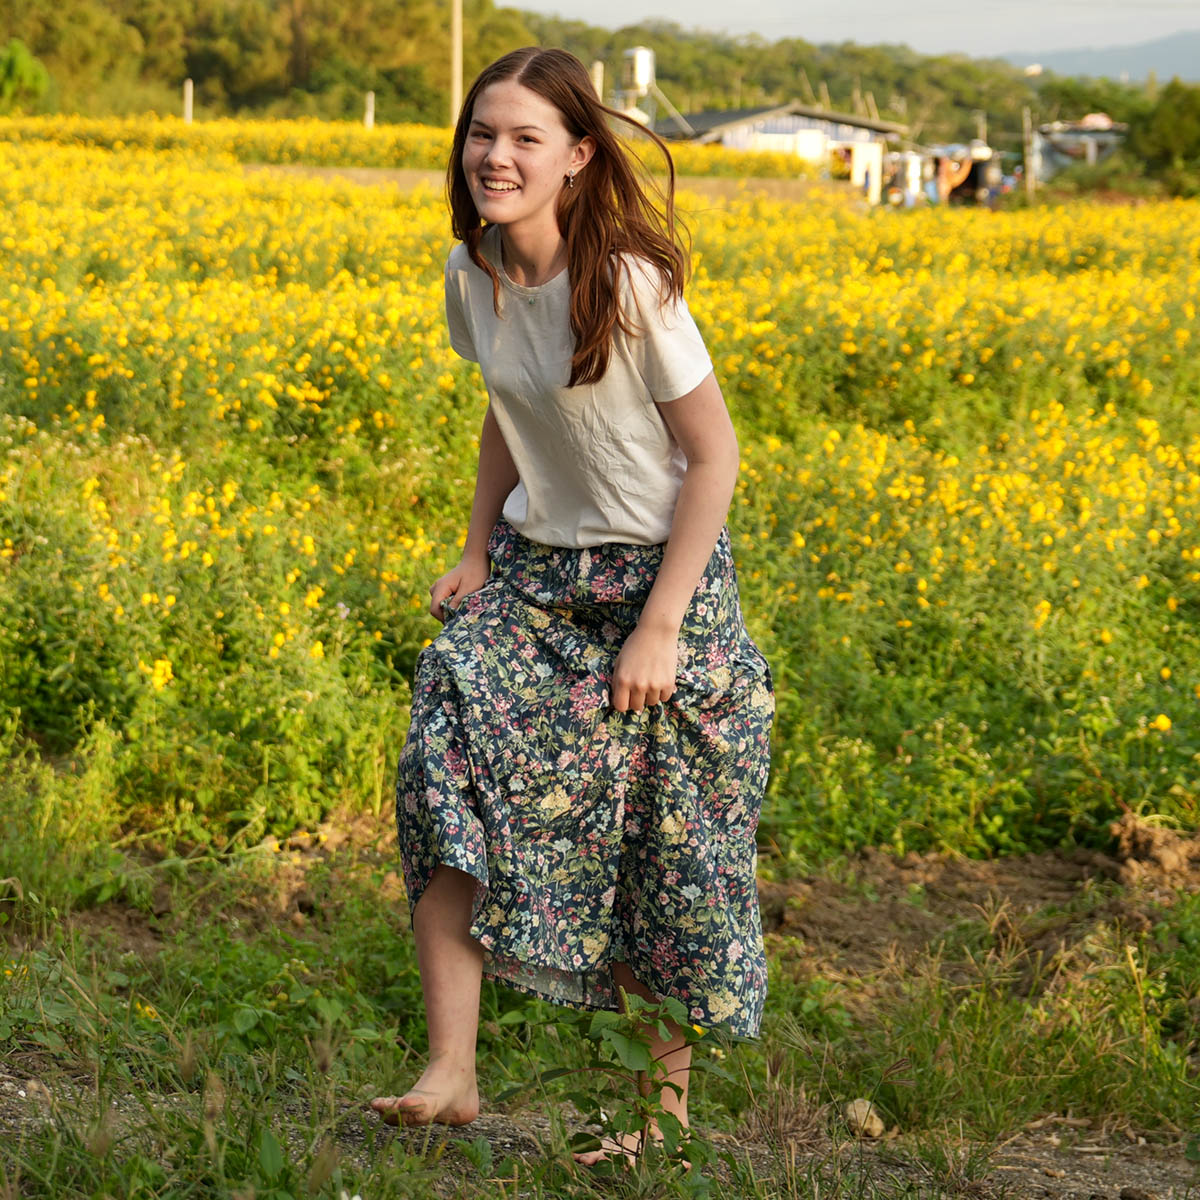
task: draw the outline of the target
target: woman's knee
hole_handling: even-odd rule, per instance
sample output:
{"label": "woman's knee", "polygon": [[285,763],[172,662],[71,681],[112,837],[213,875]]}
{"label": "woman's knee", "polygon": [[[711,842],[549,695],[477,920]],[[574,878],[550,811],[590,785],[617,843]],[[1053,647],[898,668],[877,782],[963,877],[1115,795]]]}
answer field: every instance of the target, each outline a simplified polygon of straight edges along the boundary
{"label": "woman's knee", "polygon": [[622,988],[628,993],[637,995],[650,1002],[657,1002],[658,998],[653,991],[635,977],[627,963],[615,961],[612,965],[612,972],[614,984]]}
{"label": "woman's knee", "polygon": [[426,885],[413,908],[414,922],[419,914],[423,920],[435,913],[439,916],[451,911],[460,922],[464,917],[469,924],[476,882],[470,873],[439,863],[434,869]]}

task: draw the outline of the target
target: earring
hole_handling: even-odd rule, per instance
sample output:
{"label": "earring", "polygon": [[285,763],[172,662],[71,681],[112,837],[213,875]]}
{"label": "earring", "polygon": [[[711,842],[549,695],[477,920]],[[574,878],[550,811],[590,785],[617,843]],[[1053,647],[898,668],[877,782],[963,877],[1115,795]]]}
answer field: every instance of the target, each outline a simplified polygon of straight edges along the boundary
{"label": "earring", "polygon": [[573,189],[574,183],[575,170],[573,169],[568,172],[567,183],[569,188]]}

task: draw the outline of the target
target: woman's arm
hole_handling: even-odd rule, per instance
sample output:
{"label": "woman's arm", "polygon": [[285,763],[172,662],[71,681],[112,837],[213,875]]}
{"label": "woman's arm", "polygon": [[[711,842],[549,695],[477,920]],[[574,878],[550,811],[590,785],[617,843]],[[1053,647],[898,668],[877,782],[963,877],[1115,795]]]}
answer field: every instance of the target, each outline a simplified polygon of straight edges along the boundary
{"label": "woman's arm", "polygon": [[633,711],[667,700],[675,689],[678,635],[682,622],[726,519],[739,468],[737,439],[717,380],[711,372],[693,391],[658,408],[686,458],[687,466],[658,575],[644,606],[638,625],[625,643],[614,666],[611,701],[615,709]]}
{"label": "woman's arm", "polygon": [[437,580],[430,589],[430,613],[440,620],[444,620],[441,604],[451,596],[456,597],[456,608],[467,595],[483,586],[490,573],[487,545],[490,534],[502,511],[505,500],[518,482],[518,474],[490,405],[484,418],[480,439],[479,461],[471,515],[462,556],[458,565]]}

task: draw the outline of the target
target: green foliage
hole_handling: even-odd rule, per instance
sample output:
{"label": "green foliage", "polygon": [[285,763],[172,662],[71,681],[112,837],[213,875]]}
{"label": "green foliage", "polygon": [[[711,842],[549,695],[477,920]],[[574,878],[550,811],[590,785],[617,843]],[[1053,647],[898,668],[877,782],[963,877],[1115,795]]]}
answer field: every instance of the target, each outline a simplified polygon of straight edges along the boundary
{"label": "green foliage", "polygon": [[[528,1113],[548,1118],[535,1153],[497,1151],[469,1131],[430,1129],[392,1137],[363,1109],[370,1097],[409,1086],[419,1073],[423,1039],[420,986],[404,909],[382,901],[390,860],[369,848],[306,853],[303,874],[312,917],[299,925],[276,908],[277,891],[295,876],[289,850],[262,848],[152,863],[164,916],[114,904],[80,925],[62,911],[11,939],[0,929],[0,1054],[18,1077],[31,1060],[50,1089],[42,1107],[31,1089],[21,1131],[1,1167],[28,1197],[210,1195],[303,1196],[435,1196],[433,1182],[453,1171],[460,1196],[496,1196],[498,1184],[538,1197],[706,1195],[725,1187],[748,1197],[816,1194],[816,1187],[786,1187],[785,1163],[753,1182],[739,1161],[736,1141],[748,1131],[782,1144],[798,1127],[840,1134],[836,1113],[850,1097],[869,1097],[902,1133],[888,1153],[913,1154],[938,1177],[980,1171],[989,1146],[1040,1116],[1065,1112],[1154,1134],[1169,1120],[1195,1135],[1194,1070],[1200,898],[1183,896],[1157,908],[1149,935],[1122,928],[1120,895],[1106,884],[1082,888],[1067,911],[998,909],[961,918],[936,943],[870,972],[828,972],[796,937],[771,939],[771,993],[761,1042],[737,1043],[688,1027],[679,1005],[630,999],[627,1013],[587,1012],[554,1006],[484,983],[479,1050],[481,1090],[520,1127]],[[652,1069],[645,1029],[664,1017],[680,1022],[693,1046],[690,1137],[681,1137],[659,1104],[635,1088],[637,1072]],[[657,1119],[668,1139],[629,1170],[575,1167],[570,1152],[596,1144],[579,1120],[611,1132]],[[0,869],[39,870],[38,844],[13,845],[12,833],[79,804],[64,776],[50,773],[45,803],[0,828]],[[69,831],[75,859],[49,852],[41,887],[46,896],[71,894],[82,857],[104,849],[105,825],[99,821]],[[883,1196],[843,1182],[819,1188],[829,1197]],[[943,1149],[964,1134],[983,1143],[950,1162]],[[1066,949],[1050,963],[1042,953],[1062,935]],[[51,911],[27,894],[26,913]],[[837,878],[850,890],[857,884],[845,865]],[[18,791],[0,795],[0,821]],[[111,879],[130,868],[111,863]]]}
{"label": "green foliage", "polygon": [[[34,746],[18,736],[20,710],[11,710],[0,724],[0,761],[5,765],[0,777],[0,927],[36,928],[44,920],[53,920],[77,905],[96,901],[100,891],[114,883],[127,864],[123,855],[109,847],[119,826],[119,817],[111,805],[116,747],[108,731],[98,727],[78,747],[72,758],[55,767],[45,761]],[[142,889],[117,885],[107,893],[145,894]]]}
{"label": "green foliage", "polygon": [[1144,159],[1149,174],[1160,181],[1169,194],[1188,197],[1200,195],[1200,85],[1191,85],[1174,78],[1160,93],[1156,103],[1133,123],[1130,135],[1131,150]]}
{"label": "green foliage", "polygon": [[[359,117],[365,90],[375,90],[380,122],[415,120],[447,123],[449,85],[449,25],[435,0],[407,0],[400,5],[371,0],[357,5],[269,0],[233,5],[224,0],[125,0],[101,7],[99,0],[28,0],[13,16],[12,29],[42,57],[60,85],[49,101],[58,110],[86,113],[131,112],[135,103],[160,111],[187,76],[195,79],[197,107],[202,114]],[[869,95],[884,118],[910,125],[912,137],[927,142],[974,137],[976,110],[989,112],[997,145],[1018,146],[1021,109],[1033,96],[1021,71],[1002,61],[976,61],[960,55],[925,56],[905,46],[815,45],[799,39],[765,40],[692,31],[668,21],[646,21],[615,31],[495,5],[492,0],[466,0],[465,74],[470,78],[501,53],[526,44],[563,45],[587,63],[605,62],[608,91],[620,76],[623,49],[639,42],[657,51],[659,85],[683,111],[778,104],[795,98],[865,112]]]}
{"label": "green foliage", "polygon": [[1096,163],[1074,165],[1055,175],[1046,190],[1052,195],[1064,194],[1068,196],[1098,192],[1110,192],[1125,196],[1155,197],[1163,194],[1165,188],[1162,180],[1151,177],[1147,172],[1146,164],[1126,149],[1119,149]]}
{"label": "green foliage", "polygon": [[[571,1080],[564,1094],[582,1115],[584,1124],[618,1140],[624,1135],[640,1136],[639,1169],[657,1176],[666,1167],[683,1195],[710,1196],[714,1179],[703,1168],[712,1168],[718,1157],[712,1143],[693,1130],[686,1134],[675,1115],[665,1109],[658,1096],[665,1088],[679,1094],[679,1084],[666,1081],[664,1064],[651,1056],[650,1029],[664,1042],[671,1037],[666,1021],[673,1021],[683,1030],[686,1044],[695,1047],[706,1037],[704,1031],[689,1024],[685,1005],[670,997],[654,1003],[622,991],[623,1011],[584,1013],[568,1009],[561,1012],[557,1023],[562,1031],[574,1031],[588,1052],[583,1067],[554,1067],[537,1072],[533,1081],[544,1094],[546,1085],[564,1079]],[[573,1151],[580,1153],[601,1149],[602,1136],[582,1127],[570,1141]],[[693,1050],[692,1078],[705,1072],[733,1082],[731,1077],[710,1059]],[[625,1172],[626,1162],[615,1154],[594,1169],[602,1177]],[[516,1009],[500,1018],[500,1026],[515,1024],[525,1019],[525,1014]],[[498,1099],[509,1100],[530,1090],[528,1083],[507,1089]],[[654,1124],[662,1134],[661,1144],[647,1132]]]}
{"label": "green foliage", "polygon": [[1131,139],[1134,150],[1144,158],[1151,169],[1161,170],[1169,167],[1179,171],[1192,164],[1200,163],[1200,85],[1187,85],[1175,78],[1163,89],[1156,104],[1132,130]]}
{"label": "green foliage", "polygon": [[25,43],[18,38],[11,38],[8,44],[0,53],[0,114],[6,114],[37,101],[49,90],[50,76],[42,63],[33,57]]}
{"label": "green foliage", "polygon": [[1078,120],[1089,113],[1105,113],[1116,122],[1128,124],[1142,121],[1154,106],[1154,97],[1147,87],[1105,79],[1063,77],[1048,72],[1036,82],[1039,119],[1046,122]]}

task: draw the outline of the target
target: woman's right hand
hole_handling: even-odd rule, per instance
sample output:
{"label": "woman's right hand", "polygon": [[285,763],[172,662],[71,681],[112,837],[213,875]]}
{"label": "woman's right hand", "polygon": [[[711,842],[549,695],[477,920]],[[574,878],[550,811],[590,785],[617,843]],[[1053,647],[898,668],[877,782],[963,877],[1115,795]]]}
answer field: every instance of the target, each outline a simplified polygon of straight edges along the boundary
{"label": "woman's right hand", "polygon": [[480,589],[490,576],[490,562],[485,558],[481,561],[464,559],[455,567],[434,582],[430,589],[431,602],[429,612],[444,624],[446,616],[443,606],[448,610],[457,610],[468,595]]}

